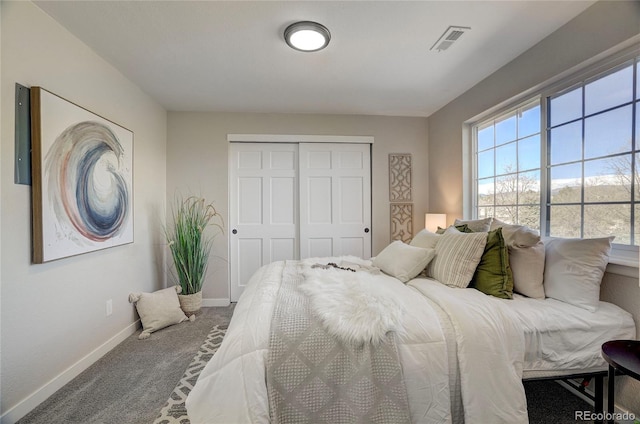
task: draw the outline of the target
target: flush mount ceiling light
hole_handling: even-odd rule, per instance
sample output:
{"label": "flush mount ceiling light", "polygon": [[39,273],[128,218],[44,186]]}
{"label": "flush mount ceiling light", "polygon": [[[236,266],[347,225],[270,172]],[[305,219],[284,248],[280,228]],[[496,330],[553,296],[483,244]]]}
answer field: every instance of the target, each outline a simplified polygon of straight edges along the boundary
{"label": "flush mount ceiling light", "polygon": [[326,47],[329,43],[331,36],[329,30],[324,26],[318,23],[309,21],[300,21],[302,22],[297,22],[287,27],[284,32],[284,37],[287,44],[294,49],[306,52],[312,52],[320,50]]}

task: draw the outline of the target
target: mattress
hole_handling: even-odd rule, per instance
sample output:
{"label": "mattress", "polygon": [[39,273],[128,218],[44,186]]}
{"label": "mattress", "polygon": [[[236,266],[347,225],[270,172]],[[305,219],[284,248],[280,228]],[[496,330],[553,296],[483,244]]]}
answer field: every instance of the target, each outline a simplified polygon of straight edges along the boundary
{"label": "mattress", "polygon": [[600,302],[597,310],[593,312],[550,298],[539,300],[515,294],[513,299],[505,302],[519,320],[523,328],[525,339],[525,355],[523,369],[523,379],[550,377],[607,370],[606,363],[601,354],[601,345],[608,340],[619,339],[633,339],[636,335],[635,324],[631,315],[617,306],[606,302]]}

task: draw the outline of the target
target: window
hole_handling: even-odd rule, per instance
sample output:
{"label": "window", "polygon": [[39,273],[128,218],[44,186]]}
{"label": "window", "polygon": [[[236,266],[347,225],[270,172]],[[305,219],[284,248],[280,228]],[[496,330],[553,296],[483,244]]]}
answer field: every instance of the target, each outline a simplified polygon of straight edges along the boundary
{"label": "window", "polygon": [[578,86],[547,98],[548,112],[547,136],[548,142],[547,162],[548,169],[547,206],[548,234],[552,236],[589,238],[615,235],[617,244],[640,245],[638,214],[640,209],[638,154],[634,132],[638,131],[638,105],[637,80],[634,76],[635,65],[631,63],[608,73],[586,81]]}
{"label": "window", "polygon": [[541,144],[540,129],[540,103],[536,100],[496,118],[482,123],[477,128],[476,159],[477,157],[476,200],[477,215],[481,218],[492,216],[507,222],[524,224],[540,230],[540,207],[541,203],[540,190],[540,148]]}
{"label": "window", "polygon": [[475,185],[474,212],[479,218],[492,216],[507,222],[528,225],[549,236],[590,238],[616,235],[615,244],[640,246],[640,82],[639,57],[590,77],[572,81],[572,85],[540,93],[540,99],[533,100],[473,125],[475,161],[474,181]]}

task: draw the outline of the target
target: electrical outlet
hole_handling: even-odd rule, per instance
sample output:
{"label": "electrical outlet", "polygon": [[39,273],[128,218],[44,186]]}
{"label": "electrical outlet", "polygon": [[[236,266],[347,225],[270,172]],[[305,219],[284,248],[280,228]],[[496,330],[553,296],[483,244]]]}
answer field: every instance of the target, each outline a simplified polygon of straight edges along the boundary
{"label": "electrical outlet", "polygon": [[106,316],[108,316],[112,315],[113,310],[112,299],[110,299],[106,301]]}

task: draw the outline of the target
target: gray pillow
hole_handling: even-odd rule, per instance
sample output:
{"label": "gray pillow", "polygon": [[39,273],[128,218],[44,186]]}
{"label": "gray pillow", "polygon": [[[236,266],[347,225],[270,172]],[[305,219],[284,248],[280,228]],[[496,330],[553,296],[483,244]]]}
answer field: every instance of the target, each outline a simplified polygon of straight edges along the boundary
{"label": "gray pillow", "polygon": [[492,216],[484,219],[472,220],[465,220],[455,219],[454,226],[462,225],[466,224],[471,231],[476,232],[488,232],[491,228],[491,224],[493,220]]}
{"label": "gray pillow", "polygon": [[528,247],[508,246],[509,257],[509,261],[513,276],[514,286],[514,291],[531,298],[540,299],[545,299],[544,279],[545,259],[545,246],[541,240],[537,244]]}

